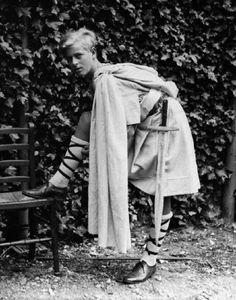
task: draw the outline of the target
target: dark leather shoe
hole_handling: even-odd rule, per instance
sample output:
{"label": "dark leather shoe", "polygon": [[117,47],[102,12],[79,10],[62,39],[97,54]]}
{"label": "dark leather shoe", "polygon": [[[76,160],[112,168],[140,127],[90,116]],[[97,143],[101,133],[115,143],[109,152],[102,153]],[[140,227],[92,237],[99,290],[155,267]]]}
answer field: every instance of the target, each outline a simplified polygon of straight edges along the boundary
{"label": "dark leather shoe", "polygon": [[139,261],[134,267],[123,279],[123,283],[127,284],[131,284],[143,282],[150,278],[155,272],[156,270],[156,265],[152,266],[148,266],[146,262],[142,261]]}
{"label": "dark leather shoe", "polygon": [[61,198],[59,199],[66,197],[67,188],[62,188],[54,186],[52,183],[49,182],[38,188],[30,190],[22,191],[22,194],[26,195],[26,196],[38,199],[43,198],[54,197]]}

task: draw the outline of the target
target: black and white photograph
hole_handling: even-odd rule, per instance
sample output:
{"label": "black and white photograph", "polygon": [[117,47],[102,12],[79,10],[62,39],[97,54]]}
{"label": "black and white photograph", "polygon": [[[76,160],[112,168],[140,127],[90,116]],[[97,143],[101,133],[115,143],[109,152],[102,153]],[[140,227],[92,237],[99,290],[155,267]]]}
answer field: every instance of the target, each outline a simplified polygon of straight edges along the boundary
{"label": "black and white photograph", "polygon": [[236,34],[236,4],[231,0],[142,0],[95,0],[0,0],[0,300],[236,300]]}

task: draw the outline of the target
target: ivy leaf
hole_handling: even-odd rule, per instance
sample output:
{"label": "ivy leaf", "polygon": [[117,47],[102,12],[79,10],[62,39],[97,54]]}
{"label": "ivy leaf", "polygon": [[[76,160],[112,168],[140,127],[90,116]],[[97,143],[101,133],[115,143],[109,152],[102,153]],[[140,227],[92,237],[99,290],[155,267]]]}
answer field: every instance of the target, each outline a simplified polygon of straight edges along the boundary
{"label": "ivy leaf", "polygon": [[8,99],[7,98],[5,103],[7,107],[8,105],[8,107],[13,108],[13,103],[14,105],[15,99],[10,97]]}
{"label": "ivy leaf", "polygon": [[193,54],[189,55],[189,56],[196,65],[198,62],[197,56],[195,55],[191,55]]}
{"label": "ivy leaf", "polygon": [[19,7],[17,11],[19,17],[25,16],[26,17],[31,18],[31,11],[30,13],[31,8],[30,7],[26,8],[22,7]]}
{"label": "ivy leaf", "polygon": [[177,65],[178,66],[182,67],[181,66],[183,65],[183,61],[184,63],[186,59],[185,59],[184,55],[179,55],[181,56],[178,56],[173,59]]}
{"label": "ivy leaf", "polygon": [[62,19],[62,21],[65,20],[69,20],[70,18],[69,14],[65,12],[64,13],[60,13],[59,17],[61,21]]}
{"label": "ivy leaf", "polygon": [[54,30],[58,30],[58,27],[63,24],[63,23],[59,21],[57,22],[49,22],[47,21],[46,23],[48,27],[54,29]]}
{"label": "ivy leaf", "polygon": [[119,49],[122,51],[124,51],[126,49],[125,45],[119,45]]}
{"label": "ivy leaf", "polygon": [[165,54],[161,56],[161,60],[165,61],[170,58],[170,54],[168,53],[169,54]]}
{"label": "ivy leaf", "polygon": [[222,170],[217,169],[215,172],[216,172],[217,176],[225,180],[227,177],[228,179],[228,176],[225,170],[222,169]]}
{"label": "ivy leaf", "polygon": [[218,82],[218,81],[213,71],[208,71],[208,75],[207,73],[209,79],[213,81]]}
{"label": "ivy leaf", "polygon": [[236,66],[236,60],[234,60],[229,62],[232,64],[235,68]]}
{"label": "ivy leaf", "polygon": [[[10,47],[9,43],[8,43],[4,41],[3,40],[0,44],[0,45],[4,50],[8,51],[12,51],[14,50]],[[2,41],[2,38],[1,39]]]}
{"label": "ivy leaf", "polygon": [[14,72],[20,76],[20,77],[25,78],[29,76],[29,70],[27,69],[22,69],[14,68]]}
{"label": "ivy leaf", "polygon": [[190,211],[187,213],[191,216],[196,215],[198,213],[194,211]]}

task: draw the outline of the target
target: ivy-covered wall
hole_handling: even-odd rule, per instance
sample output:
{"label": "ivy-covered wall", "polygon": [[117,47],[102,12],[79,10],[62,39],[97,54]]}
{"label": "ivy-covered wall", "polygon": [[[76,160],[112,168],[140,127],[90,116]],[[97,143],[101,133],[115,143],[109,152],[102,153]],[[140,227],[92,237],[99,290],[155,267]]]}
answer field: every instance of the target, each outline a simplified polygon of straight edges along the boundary
{"label": "ivy-covered wall", "polygon": [[[236,82],[233,76],[236,67],[235,52],[235,9],[230,0],[159,0],[155,1],[115,0],[86,1],[78,0],[43,0],[26,1],[17,0],[13,1],[1,1],[0,8],[0,121],[2,126],[12,120],[13,105],[15,101],[29,102],[29,120],[36,125],[37,133],[36,151],[38,184],[44,182],[56,169],[65,150],[74,127],[82,110],[91,106],[86,82],[81,82],[72,76],[66,60],[59,54],[59,44],[61,36],[69,29],[77,29],[83,26],[96,31],[100,37],[100,57],[103,61],[118,62],[130,62],[152,66],[165,78],[176,82],[180,90],[180,99],[189,119],[196,148],[197,160],[202,187],[199,195],[177,198],[178,207],[176,217],[180,223],[188,217],[196,220],[220,203],[222,186],[228,175],[224,167],[226,150],[231,139],[231,126],[233,115],[231,103],[236,94],[235,88]],[[77,180],[85,175],[79,171]],[[22,40],[27,45],[28,49],[23,49]]]}

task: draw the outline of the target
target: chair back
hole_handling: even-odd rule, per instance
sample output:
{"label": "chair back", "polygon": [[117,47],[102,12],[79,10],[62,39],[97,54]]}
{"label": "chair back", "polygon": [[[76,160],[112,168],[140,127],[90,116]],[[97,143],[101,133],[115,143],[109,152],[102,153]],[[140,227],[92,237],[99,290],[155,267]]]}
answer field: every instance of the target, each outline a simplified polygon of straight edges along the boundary
{"label": "chair back", "polygon": [[35,173],[34,150],[34,132],[33,128],[20,128],[7,127],[3,128],[0,128],[0,192],[14,191],[35,187]]}

